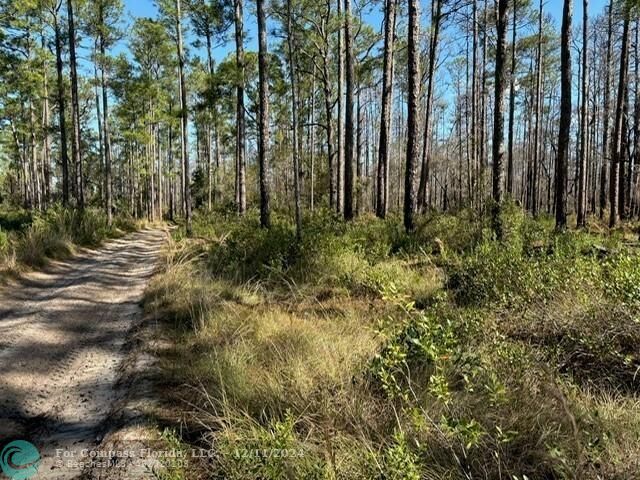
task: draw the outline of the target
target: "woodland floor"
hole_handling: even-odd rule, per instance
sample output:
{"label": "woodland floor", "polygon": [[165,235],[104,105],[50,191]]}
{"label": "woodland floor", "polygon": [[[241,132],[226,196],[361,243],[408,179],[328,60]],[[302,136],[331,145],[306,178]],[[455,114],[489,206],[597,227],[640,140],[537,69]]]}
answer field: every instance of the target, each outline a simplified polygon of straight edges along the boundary
{"label": "woodland floor", "polygon": [[[28,439],[39,449],[42,458],[37,479],[60,479],[75,478],[87,470],[82,464],[88,460],[82,453],[83,449],[97,449],[121,413],[119,406],[128,393],[128,383],[122,379],[130,352],[127,347],[143,317],[139,304],[146,284],[156,268],[161,248],[166,239],[166,232],[159,229],[146,229],[109,242],[99,249],[85,250],[66,261],[52,262],[44,271],[27,273],[0,290],[0,439]],[[63,449],[68,455],[61,459],[55,449]]]}

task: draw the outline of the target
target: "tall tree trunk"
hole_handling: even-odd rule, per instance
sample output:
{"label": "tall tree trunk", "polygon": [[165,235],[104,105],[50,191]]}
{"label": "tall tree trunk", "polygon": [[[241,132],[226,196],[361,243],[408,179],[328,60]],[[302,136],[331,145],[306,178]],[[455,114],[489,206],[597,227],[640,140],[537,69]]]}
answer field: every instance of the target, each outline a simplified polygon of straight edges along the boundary
{"label": "tall tree trunk", "polygon": [[60,139],[60,152],[62,176],[62,202],[65,207],[69,205],[69,173],[68,166],[69,164],[68,153],[65,109],[66,105],[63,76],[62,45],[62,38],[58,15],[61,3],[58,3],[55,9],[51,11],[53,19],[55,41],[57,85],[58,118]]}
{"label": "tall tree trunk", "polygon": [[110,135],[108,97],[108,74],[106,64],[107,63],[104,33],[105,24],[104,23],[104,14],[102,4],[100,2],[99,13],[99,19],[101,28],[100,39],[101,84],[102,94],[103,113],[104,117],[103,121],[104,137],[104,153],[105,169],[104,173],[105,191],[105,204],[108,226],[111,226],[113,221],[112,212],[113,208],[111,168],[112,157]]}
{"label": "tall tree trunk", "polygon": [[337,198],[337,175],[335,163],[335,151],[333,145],[333,108],[330,69],[330,50],[329,33],[327,29],[331,16],[331,0],[325,0],[325,11],[320,23],[320,35],[322,39],[322,64],[320,70],[321,74],[326,122],[325,127],[328,171],[329,191],[329,206],[330,210],[335,210]]}
{"label": "tall tree trunk", "polygon": [[634,141],[633,156],[633,167],[630,171],[628,182],[629,182],[630,208],[630,215],[632,218],[635,214],[637,201],[636,194],[637,173],[635,171],[640,161],[640,40],[640,20],[636,19],[635,32],[634,61],[635,66],[634,79],[635,88],[634,97],[634,118],[633,137]]}
{"label": "tall tree trunk", "polygon": [[[513,8],[512,43],[511,55],[510,84],[509,117],[508,146],[507,177],[507,182],[506,189],[509,196],[513,196],[514,180],[514,131],[515,109],[515,89],[516,67],[516,55],[517,23],[517,1],[513,1]],[[536,102],[538,102],[539,92],[539,85],[537,84]],[[539,40],[538,52],[541,52],[540,41],[540,35]],[[539,110],[536,107],[536,115]],[[537,122],[536,124],[536,134],[537,132]],[[538,77],[540,73],[538,70]],[[539,65],[539,57],[538,62]]]}
{"label": "tall tree trunk", "polygon": [[[170,176],[169,183],[169,220],[174,221],[175,211],[175,176],[173,154],[173,130],[171,121],[169,121],[168,126],[167,152],[169,172]],[[172,105],[171,100],[169,103],[169,112],[171,117]]]}
{"label": "tall tree trunk", "polygon": [[[209,211],[212,209],[213,199],[213,188],[214,183],[213,174],[213,147],[212,128],[211,124],[214,120],[216,116],[215,108],[215,104],[212,102],[209,109],[211,115],[208,120],[207,125],[207,142],[208,160],[207,177],[208,181],[207,198],[207,207]],[[207,28],[206,35],[207,61],[209,77],[209,87],[212,91],[214,87],[214,66],[212,50],[212,38],[211,31]]]}
{"label": "tall tree trunk", "polygon": [[501,211],[504,193],[504,102],[506,82],[506,72],[505,63],[506,51],[507,17],[509,0],[499,0],[498,5],[496,57],[495,62],[495,93],[493,139],[492,145],[493,149],[493,162],[492,179],[493,183],[492,194],[493,199],[492,214],[493,229],[496,236],[501,241],[503,237],[503,231],[501,217]]}
{"label": "tall tree trunk", "polygon": [[156,152],[157,166],[156,170],[157,174],[158,196],[157,194],[158,202],[158,212],[159,218],[162,222],[163,218],[164,198],[165,180],[163,168],[163,162],[162,160],[163,156],[161,138],[161,127],[159,121],[156,125],[154,139]]}
{"label": "tall tree trunk", "polygon": [[630,14],[629,9],[625,7],[624,14],[622,40],[618,86],[615,114],[613,145],[613,154],[611,163],[610,180],[610,212],[609,225],[611,228],[615,227],[619,220],[619,188],[620,164],[623,157],[623,118],[628,65],[628,48],[629,36]]}
{"label": "tall tree trunk", "polygon": [[42,201],[40,183],[40,177],[37,156],[36,138],[35,129],[35,113],[32,101],[30,99],[29,104],[30,126],[30,137],[31,159],[31,169],[32,173],[31,177],[32,181],[31,189],[33,193],[33,198],[35,206],[38,210],[42,210]]}
{"label": "tall tree trunk", "polygon": [[[325,106],[326,128],[326,143],[328,162],[329,188],[329,206],[332,211],[336,208],[337,200],[337,176],[335,161],[335,153],[333,147],[333,123],[332,119],[333,111],[330,85],[329,68],[328,59],[326,55],[323,59],[323,93]],[[329,0],[327,3],[330,4]]]}
{"label": "tall tree trunk", "polygon": [[612,44],[613,22],[613,0],[611,0],[608,7],[608,22],[607,35],[606,56],[604,60],[605,64],[604,96],[603,105],[603,129],[602,152],[602,160],[600,177],[599,214],[600,219],[604,219],[604,212],[607,206],[607,170],[608,162],[611,161],[612,151],[610,147],[609,135],[611,78],[611,56]]}
{"label": "tall tree trunk", "polygon": [[478,182],[477,194],[479,198],[477,202],[479,209],[483,208],[485,197],[485,170],[488,163],[487,154],[487,96],[488,98],[487,83],[488,76],[487,67],[488,37],[488,27],[489,23],[488,16],[488,4],[489,0],[484,0],[483,25],[482,58],[481,73],[482,71],[480,103],[480,123],[479,140],[480,144],[479,149]]}
{"label": "tall tree trunk", "polygon": [[181,0],[176,0],[176,26],[178,57],[179,80],[180,84],[181,112],[182,140],[181,151],[183,170],[183,198],[186,229],[188,235],[192,234],[191,203],[190,180],[189,150],[188,145],[188,111],[187,94],[184,69],[185,67],[185,59],[182,35],[182,23]]}
{"label": "tall tree trunk", "polygon": [[469,201],[472,206],[474,203],[473,195],[476,181],[476,172],[478,157],[478,92],[478,35],[477,12],[477,0],[472,0],[472,29],[473,33],[472,48],[472,81],[471,102],[472,106],[471,117],[471,134],[470,138],[471,148],[470,168],[468,169],[469,181]]}
{"label": "tall tree trunk", "polygon": [[98,42],[97,38],[94,53],[96,57],[94,68],[94,90],[96,109],[96,115],[98,135],[100,168],[100,176],[103,181],[99,182],[99,197],[101,202],[104,202],[104,158],[104,144],[102,120],[102,112],[100,104],[100,97],[99,88],[100,82],[98,74],[98,53],[99,49]]}
{"label": "tall tree trunk", "polygon": [[354,175],[353,168],[355,151],[354,146],[354,70],[351,6],[351,0],[344,0],[344,13],[345,17],[344,22],[345,52],[346,88],[345,131],[345,157],[344,194],[344,216],[345,220],[351,220],[354,214],[353,209],[353,191]]}
{"label": "tall tree trunk", "polygon": [[385,34],[384,45],[381,111],[377,173],[376,206],[376,215],[380,218],[385,218],[388,210],[387,200],[388,196],[388,180],[390,149],[390,138],[393,92],[393,75],[394,47],[397,0],[385,0]]}
{"label": "tall tree trunk", "polygon": [[428,189],[429,175],[431,155],[432,117],[434,84],[434,78],[437,61],[437,57],[440,27],[442,19],[442,0],[434,0],[436,3],[433,10],[431,34],[429,45],[426,100],[424,130],[421,169],[417,198],[418,208],[423,211],[426,208],[429,194]]}
{"label": "tall tree trunk", "polygon": [[[627,174],[625,166],[629,164],[629,118],[628,114],[629,110],[629,86],[626,84],[629,79],[629,75],[627,71],[627,77],[625,81],[624,98],[623,105],[622,120],[621,139],[620,156],[618,162],[618,215],[620,219],[626,218],[626,178]],[[627,51],[627,70],[629,62],[629,54]]]}
{"label": "tall tree trunk", "polygon": [[538,213],[538,176],[541,153],[541,139],[543,103],[542,92],[543,70],[542,46],[543,34],[543,0],[540,0],[538,15],[538,31],[536,59],[536,87],[535,110],[534,149],[534,158],[533,162],[534,174],[532,197],[532,212],[535,217]]}
{"label": "tall tree trunk", "polygon": [[[344,191],[344,162],[345,158],[344,143],[345,138],[344,129],[344,100],[343,96],[344,88],[344,58],[345,52],[344,45],[343,30],[341,27],[338,31],[338,86],[337,90],[338,100],[337,142],[336,181],[336,209],[339,214],[343,211],[344,199],[343,195]],[[342,16],[342,0],[337,0],[337,9],[338,17]]]}
{"label": "tall tree trunk", "polygon": [[270,228],[269,163],[268,155],[269,145],[269,109],[268,60],[266,20],[264,0],[257,0],[257,14],[259,45],[259,53],[258,57],[259,69],[259,125],[258,148],[258,155],[260,183],[260,222],[262,228]]}
{"label": "tall tree trunk", "polygon": [[236,63],[238,71],[238,76],[236,90],[236,188],[237,211],[239,215],[243,215],[246,211],[246,172],[245,149],[245,111],[244,102],[245,72],[243,18],[243,0],[235,0],[235,31],[236,53]]}
{"label": "tall tree trunk", "polygon": [[411,232],[415,229],[416,193],[415,181],[419,151],[418,133],[418,111],[420,74],[419,69],[419,0],[409,0],[408,11],[408,42],[407,46],[408,70],[407,109],[407,140],[404,201],[404,225],[407,232]]}
{"label": "tall tree trunk", "polygon": [[295,218],[296,226],[296,236],[299,241],[302,236],[302,227],[301,208],[299,170],[299,158],[298,105],[296,70],[297,69],[294,54],[295,50],[294,41],[292,10],[291,0],[287,0],[287,38],[290,82],[291,86],[292,116],[292,146],[294,185]]}
{"label": "tall tree trunk", "polygon": [[561,40],[561,93],[560,120],[558,142],[558,149],[556,165],[555,200],[555,210],[556,230],[566,230],[567,218],[567,181],[572,107],[571,90],[571,53],[573,0],[564,0]]}
{"label": "tall tree trunk", "polygon": [[84,193],[81,149],[80,116],[77,69],[76,42],[73,6],[73,0],[67,0],[68,30],[69,28],[69,52],[72,101],[72,123],[73,127],[72,144],[72,152],[75,170],[75,182],[74,182],[76,202],[78,208],[82,210],[84,207]]}
{"label": "tall tree trunk", "polygon": [[[43,70],[43,88],[42,111],[42,121],[41,125],[43,133],[42,158],[42,190],[43,208],[47,208],[51,199],[50,193],[51,179],[51,145],[50,122],[49,92],[48,83],[48,78],[47,59],[44,59],[42,64]],[[44,33],[41,38],[41,45],[44,50],[46,43]]]}
{"label": "tall tree trunk", "polygon": [[310,116],[309,129],[309,138],[310,160],[310,196],[309,200],[310,202],[309,206],[312,213],[315,207],[315,148],[316,144],[315,137],[315,116],[316,94],[316,68],[314,64],[312,79],[309,118]]}
{"label": "tall tree trunk", "polygon": [[363,127],[362,122],[362,111],[361,96],[362,88],[359,86],[357,95],[356,120],[357,125],[356,130],[355,154],[356,170],[356,186],[355,191],[356,197],[355,216],[360,216],[362,209],[364,186],[362,162],[363,155],[362,148],[362,131]]}
{"label": "tall tree trunk", "polygon": [[581,97],[582,97],[580,125],[581,138],[579,155],[578,176],[577,223],[577,228],[584,228],[586,225],[587,203],[587,150],[588,122],[589,84],[588,79],[589,75],[588,64],[588,0],[583,0],[583,34],[582,57],[582,81],[581,86],[582,92]]}

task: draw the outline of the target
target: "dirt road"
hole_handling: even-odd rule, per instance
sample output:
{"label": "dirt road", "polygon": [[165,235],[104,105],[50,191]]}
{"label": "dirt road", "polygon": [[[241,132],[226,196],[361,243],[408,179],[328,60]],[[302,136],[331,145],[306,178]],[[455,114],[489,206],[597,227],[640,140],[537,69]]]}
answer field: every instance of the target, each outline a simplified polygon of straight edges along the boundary
{"label": "dirt road", "polygon": [[0,290],[0,447],[13,438],[28,440],[38,448],[42,459],[35,479],[59,479],[76,478],[82,472],[83,453],[99,444],[108,426],[113,407],[126,392],[117,382],[120,366],[124,358],[123,346],[131,329],[141,318],[142,313],[139,304],[145,286],[153,272],[167,234],[161,230],[145,230],[108,243],[104,247],[83,253],[66,262],[56,262],[45,272],[29,274],[18,283]]}

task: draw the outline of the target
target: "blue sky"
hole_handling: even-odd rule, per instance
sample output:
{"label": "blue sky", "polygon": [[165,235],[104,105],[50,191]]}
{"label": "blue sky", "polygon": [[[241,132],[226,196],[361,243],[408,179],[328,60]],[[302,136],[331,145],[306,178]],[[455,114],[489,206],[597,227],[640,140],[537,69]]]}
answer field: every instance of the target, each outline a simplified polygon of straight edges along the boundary
{"label": "blue sky", "polygon": [[[157,9],[153,0],[124,0],[128,21],[138,17],[155,17],[157,14]],[[252,50],[257,49],[256,37],[255,32],[256,28],[255,21],[253,17],[254,6],[255,2],[245,0],[245,27],[248,38],[247,49]],[[562,0],[545,0],[545,10],[550,13],[556,18],[558,25],[560,24],[563,4]],[[590,0],[589,5],[590,16],[593,18],[596,15],[601,13],[609,0]],[[581,22],[582,14],[582,0],[574,0],[574,28],[577,28]],[[233,43],[229,42],[227,45],[217,48],[215,52],[215,56],[218,61],[225,57],[233,48]],[[375,12],[367,18],[373,25],[374,29],[379,30],[381,19],[381,15],[377,12]],[[423,12],[428,12],[430,4],[428,0],[422,0],[422,8]],[[121,44],[117,50],[125,48],[125,44]],[[531,0],[533,4],[537,4],[537,0]]]}

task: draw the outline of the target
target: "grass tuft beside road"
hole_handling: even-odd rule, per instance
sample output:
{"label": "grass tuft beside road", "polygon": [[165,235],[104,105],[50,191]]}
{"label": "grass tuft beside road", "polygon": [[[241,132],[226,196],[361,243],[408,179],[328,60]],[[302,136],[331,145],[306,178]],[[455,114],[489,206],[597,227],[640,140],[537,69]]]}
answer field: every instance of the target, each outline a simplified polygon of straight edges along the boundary
{"label": "grass tuft beside road", "polygon": [[145,223],[129,217],[115,217],[112,226],[108,226],[106,215],[100,210],[91,207],[81,212],[55,206],[42,213],[20,210],[0,210],[0,272],[17,271],[25,267],[40,268],[44,266],[48,259],[60,259],[69,256],[77,246],[96,246],[106,239],[121,236],[140,228]]}

